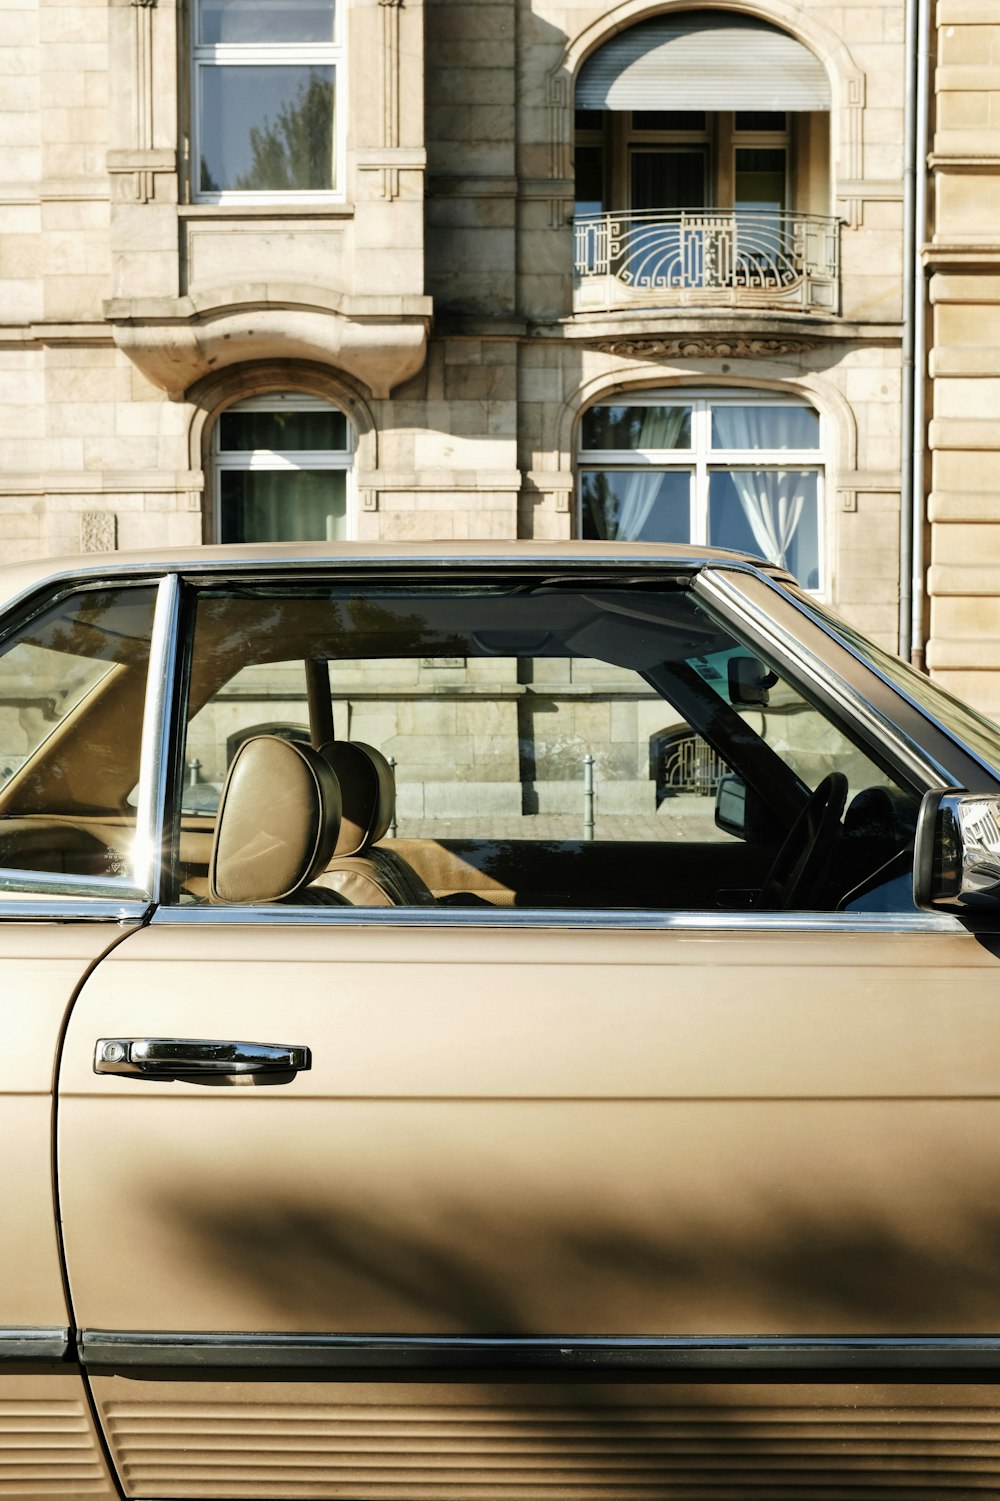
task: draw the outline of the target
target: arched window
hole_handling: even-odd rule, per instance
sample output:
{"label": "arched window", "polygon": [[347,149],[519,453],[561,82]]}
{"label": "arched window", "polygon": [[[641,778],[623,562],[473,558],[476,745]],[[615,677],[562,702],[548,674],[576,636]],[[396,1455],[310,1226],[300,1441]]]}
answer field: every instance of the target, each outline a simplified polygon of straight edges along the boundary
{"label": "arched window", "polygon": [[345,414],[325,400],[294,393],[280,393],[241,401],[222,412],[213,434],[212,457],[215,505],[215,535],[223,542],[342,540],[351,536],[350,486],[353,442],[353,430]]}
{"label": "arched window", "polygon": [[623,394],[600,402],[583,412],[579,450],[579,535],[592,539],[692,542],[745,551],[788,567],[809,589],[823,587],[822,498],[822,426],[819,414],[802,400],[749,391],[688,394],[674,391]]}

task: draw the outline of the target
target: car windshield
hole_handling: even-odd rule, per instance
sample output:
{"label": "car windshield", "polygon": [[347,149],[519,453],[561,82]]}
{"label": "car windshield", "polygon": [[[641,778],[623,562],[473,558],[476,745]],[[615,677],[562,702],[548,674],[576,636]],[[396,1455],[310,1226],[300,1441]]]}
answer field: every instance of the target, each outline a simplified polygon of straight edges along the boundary
{"label": "car windshield", "polygon": [[827,608],[799,589],[785,586],[798,602],[840,637],[851,649],[864,658],[898,688],[992,768],[1000,770],[1000,727],[898,657],[865,637]]}

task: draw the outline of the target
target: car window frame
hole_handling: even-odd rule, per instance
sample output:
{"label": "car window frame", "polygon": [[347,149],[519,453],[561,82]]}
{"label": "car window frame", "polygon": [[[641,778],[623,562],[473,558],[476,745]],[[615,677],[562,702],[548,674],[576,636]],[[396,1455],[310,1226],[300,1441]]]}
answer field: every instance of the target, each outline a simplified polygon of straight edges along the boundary
{"label": "car window frame", "polygon": [[159,898],[168,762],[169,730],[176,682],[179,611],[181,594],[179,574],[120,576],[116,570],[98,575],[62,575],[10,602],[4,612],[0,648],[10,636],[67,598],[109,588],[154,588],[155,594],[149,658],[140,732],[140,768],[131,872],[122,876],[73,875],[0,866],[0,916],[42,920],[74,919],[132,921],[145,918]]}
{"label": "car window frame", "polygon": [[[667,557],[637,567],[631,558],[601,561],[598,578],[605,585],[616,574],[620,581],[655,573],[675,584],[680,580],[748,640],[758,639],[795,680],[805,678],[813,692],[839,720],[846,714],[858,743],[874,751],[918,792],[960,786],[959,777],[923,749],[923,744],[893,718],[869,705],[856,683],[833,668],[830,655],[865,670],[837,641],[831,642],[766,572],[747,563],[707,559],[679,567]],[[893,913],[690,910],[521,908],[314,907],[291,904],[234,906],[178,903],[175,891],[154,881],[153,923],[225,925],[367,925],[442,929],[454,927],[536,927],[674,930],[805,931],[964,931],[969,924],[949,914],[912,911]],[[300,585],[336,578],[337,583],[362,582],[376,566],[381,580],[390,575],[413,582],[438,581],[442,575],[421,560],[361,558],[294,570],[257,561],[256,565],[184,569],[174,621],[191,621],[199,592],[227,582],[261,586]],[[470,575],[492,568],[494,581],[530,578],[582,584],[595,582],[595,565],[561,559],[498,559],[470,558]],[[192,632],[188,630],[168,675],[174,712],[163,733],[175,765],[160,767],[161,786],[170,805],[179,803],[172,793],[184,780],[180,759],[185,692],[179,668],[189,660]],[[768,588],[769,605],[782,605],[796,621],[797,630],[771,628],[760,607],[759,588]],[[164,848],[163,872],[174,870],[180,823],[178,806],[170,807],[170,849]],[[827,649],[797,638],[815,631]],[[887,685],[892,704],[906,702]],[[934,724],[920,714],[920,724],[931,733]],[[448,573],[453,580],[460,570],[458,562]]]}

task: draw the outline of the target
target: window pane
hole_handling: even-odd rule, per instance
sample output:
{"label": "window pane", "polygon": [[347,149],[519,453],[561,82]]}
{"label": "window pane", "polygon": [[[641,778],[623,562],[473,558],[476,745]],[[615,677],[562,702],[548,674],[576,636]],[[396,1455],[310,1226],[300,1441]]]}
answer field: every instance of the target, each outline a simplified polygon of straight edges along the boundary
{"label": "window pane", "polygon": [[819,445],[819,415],[810,408],[787,406],[745,406],[727,405],[714,407],[712,411],[712,449],[749,449],[788,450],[817,449]]}
{"label": "window pane", "polygon": [[585,471],[582,476],[582,531],[585,539],[622,541],[633,540],[685,543],[691,541],[691,474],[687,471]]}
{"label": "window pane", "polygon": [[786,160],[784,150],[752,148],[736,150],[735,207],[739,209],[782,211],[785,207],[786,187]]}
{"label": "window pane", "polygon": [[262,542],[328,540],[341,540],[346,537],[346,510],[347,478],[345,472],[333,470],[270,470],[266,471],[224,470],[220,473],[221,540],[225,542]]}
{"label": "window pane", "polygon": [[665,211],[705,207],[707,200],[705,181],[705,152],[698,150],[643,150],[631,152],[631,208],[635,211],[660,209]]}
{"label": "window pane", "polygon": [[[360,907],[381,905],[366,884],[399,862],[417,875],[427,894],[397,891],[392,905],[447,903],[463,906],[744,910],[765,888],[774,853],[815,783],[832,770],[847,777],[854,802],[809,884],[795,871],[770,898],[776,908],[832,910],[897,854],[905,867],[916,805],[855,742],[851,729],[775,672],[766,703],[734,694],[730,659],[741,656],[755,680],[772,665],[683,590],[574,588],[566,579],[533,587],[428,586],[414,579],[382,586],[373,578],[363,585],[270,587],[258,598],[243,587],[204,593],[198,601],[190,680],[191,725],[185,752],[189,800],[210,817],[235,746],[250,732],[302,738],[308,721],[303,662],[328,661],[335,738],[373,747],[395,762],[396,816],[386,804],[374,848],[312,874],[313,882]],[[274,806],[253,787],[239,812],[242,872],[252,888],[265,877],[286,830],[274,821]],[[178,872],[183,901],[205,900],[209,849],[207,841],[187,841]],[[741,780],[743,813],[732,838],[715,825],[714,794],[726,773]],[[357,758],[334,754],[345,769]]]}
{"label": "window pane", "polygon": [[575,114],[575,129],[583,130],[599,131],[603,130],[607,115],[605,111],[598,109],[576,109]]}
{"label": "window pane", "polygon": [[152,589],[99,591],[71,596],[32,622],[0,651],[0,864],[15,868],[100,876],[127,875],[136,814],[127,801],[138,779],[142,721],[155,593]]}
{"label": "window pane", "polygon": [[632,116],[632,125],[634,130],[685,131],[705,130],[706,126],[705,111],[678,111],[656,110],[654,111],[633,111]]}
{"label": "window pane", "polygon": [[819,537],[816,471],[735,470],[710,474],[709,503],[709,542],[715,546],[745,551],[787,568],[808,588],[819,588]]}
{"label": "window pane", "polygon": [[782,131],[786,129],[787,121],[786,114],[782,112],[738,111],[735,115],[735,130],[740,131]]}
{"label": "window pane", "polygon": [[334,38],[334,0],[201,0],[198,43],[204,44],[331,43]]}
{"label": "window pane", "polygon": [[589,408],[583,415],[581,447],[586,450],[688,450],[691,445],[691,406],[623,406],[602,405]]}
{"label": "window pane", "polygon": [[219,423],[219,448],[223,452],[328,450],[345,451],[348,447],[347,423],[345,415],[333,408],[327,410],[247,411],[232,410],[223,414]]}
{"label": "window pane", "polygon": [[604,208],[604,152],[601,146],[578,146],[575,151],[575,216],[591,213],[602,213]]}
{"label": "window pane", "polygon": [[200,191],[316,191],[333,189],[334,70],[331,66],[205,66],[199,69],[201,134]]}

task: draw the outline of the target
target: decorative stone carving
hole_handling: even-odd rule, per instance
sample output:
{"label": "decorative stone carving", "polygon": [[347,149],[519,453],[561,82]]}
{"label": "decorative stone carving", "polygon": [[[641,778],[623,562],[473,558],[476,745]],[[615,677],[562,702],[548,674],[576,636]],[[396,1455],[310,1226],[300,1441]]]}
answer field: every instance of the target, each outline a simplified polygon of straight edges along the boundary
{"label": "decorative stone carving", "polygon": [[601,342],[596,346],[603,352],[624,357],[639,358],[772,358],[801,353],[816,348],[818,343],[816,339],[801,337],[760,337],[700,335],[644,339],[624,338]]}
{"label": "decorative stone carving", "polygon": [[84,553],[106,553],[114,551],[117,546],[117,515],[110,511],[87,511],[80,514],[80,550]]}

